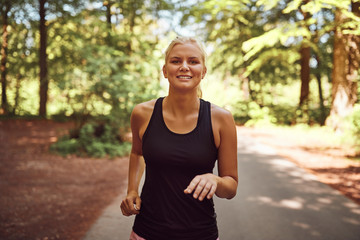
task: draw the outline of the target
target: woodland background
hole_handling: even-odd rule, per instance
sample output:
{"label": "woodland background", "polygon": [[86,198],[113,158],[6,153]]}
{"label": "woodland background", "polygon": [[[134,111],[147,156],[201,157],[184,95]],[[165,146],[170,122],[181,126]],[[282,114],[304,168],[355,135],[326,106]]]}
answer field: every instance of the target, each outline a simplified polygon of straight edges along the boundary
{"label": "woodland background", "polygon": [[0,119],[27,118],[46,118],[58,121],[72,121],[76,123],[73,129],[50,148],[64,155],[74,153],[102,157],[106,155],[115,156],[127,154],[130,147],[126,140],[129,127],[129,117],[135,104],[166,94],[167,84],[161,73],[164,50],[175,35],[196,36],[205,43],[208,54],[208,75],[202,83],[203,98],[230,110],[238,124],[249,126],[301,126],[305,128],[322,128],[356,148],[360,145],[360,88],[359,84],[360,40],[360,0],[354,0],[220,0],[195,1],[167,0],[125,0],[119,1],[83,0],[1,0],[1,106]]}

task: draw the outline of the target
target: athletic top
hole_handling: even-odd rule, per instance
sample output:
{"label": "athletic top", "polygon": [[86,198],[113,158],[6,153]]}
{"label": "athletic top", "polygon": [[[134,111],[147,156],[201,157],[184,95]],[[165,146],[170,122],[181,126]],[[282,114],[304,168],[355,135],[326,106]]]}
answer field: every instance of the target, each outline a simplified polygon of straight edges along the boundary
{"label": "athletic top", "polygon": [[133,228],[134,232],[147,240],[216,240],[218,236],[218,232],[216,220],[216,214],[214,208],[213,199],[206,198],[202,201],[193,198],[192,194],[185,194],[184,191],[196,175],[208,173],[212,173],[217,157],[218,152],[214,142],[211,120],[210,103],[201,99],[199,113],[196,127],[191,132],[184,134],[175,133],[168,129],[163,118],[162,108],[163,98],[159,98],[156,102],[154,108],[151,118],[143,137],[142,144],[143,156],[146,164],[145,181],[142,189],[141,198],[142,201],[140,213],[136,216]]}

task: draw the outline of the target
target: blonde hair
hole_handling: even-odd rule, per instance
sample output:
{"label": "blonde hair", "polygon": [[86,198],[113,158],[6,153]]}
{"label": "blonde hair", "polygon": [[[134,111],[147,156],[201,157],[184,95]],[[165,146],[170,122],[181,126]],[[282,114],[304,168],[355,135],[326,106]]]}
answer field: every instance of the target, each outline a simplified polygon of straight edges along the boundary
{"label": "blonde hair", "polygon": [[[172,49],[178,44],[194,43],[199,47],[201,54],[201,58],[203,62],[203,65],[206,66],[206,61],[207,55],[203,44],[198,40],[196,38],[190,37],[177,36],[174,40],[170,43],[165,52],[165,64],[166,64],[169,57],[169,55]],[[201,98],[202,96],[202,91],[200,85],[199,85],[197,90],[198,94],[198,97]]]}

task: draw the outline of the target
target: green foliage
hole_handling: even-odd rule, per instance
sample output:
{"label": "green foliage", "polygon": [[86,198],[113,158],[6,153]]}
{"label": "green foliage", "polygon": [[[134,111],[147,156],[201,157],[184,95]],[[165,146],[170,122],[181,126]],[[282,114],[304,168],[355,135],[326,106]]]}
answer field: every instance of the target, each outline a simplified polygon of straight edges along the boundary
{"label": "green foliage", "polygon": [[245,126],[264,125],[270,125],[275,123],[276,119],[272,116],[269,113],[270,109],[267,107],[262,107],[257,104],[257,103],[253,102],[249,102],[247,103],[239,103],[238,106],[240,106],[239,111],[235,111],[235,121],[241,121],[248,120],[245,122]]}
{"label": "green foliage", "polygon": [[61,138],[55,143],[50,146],[50,150],[57,153],[62,156],[66,156],[70,154],[74,154],[78,152],[80,147],[80,144],[78,140],[76,139],[69,139],[69,136],[63,136],[65,137]]}
{"label": "green foliage", "polygon": [[347,119],[349,131],[350,136],[353,138],[355,147],[356,147],[359,152],[360,152],[360,104],[356,104],[352,113]]}
{"label": "green foliage", "polygon": [[129,142],[121,141],[118,128],[111,126],[107,124],[97,123],[88,123],[83,126],[80,130],[79,135],[72,138],[69,136],[65,136],[51,146],[51,150],[58,153],[63,156],[70,154],[85,155],[93,157],[100,158],[107,156],[112,157],[128,155],[132,146]]}
{"label": "green foliage", "polygon": [[247,102],[241,101],[236,103],[232,110],[234,117],[235,121],[239,124],[247,126],[260,126],[277,124],[278,125],[289,125],[294,122],[293,107],[285,104],[281,105],[261,106],[254,102]]}
{"label": "green foliage", "polygon": [[[322,122],[318,87],[314,80],[319,77],[322,83],[325,114],[329,114],[333,46],[333,30],[337,27],[348,33],[359,34],[359,18],[349,11],[350,0],[328,0],[310,1],[306,4],[300,0],[251,1],[219,0],[184,1],[158,0],[141,1],[135,0],[116,1],[84,0],[70,1],[63,0],[48,3],[48,77],[50,81],[48,105],[48,113],[58,120],[70,119],[76,122],[76,127],[70,136],[61,140],[52,147],[66,153],[88,154],[93,156],[116,155],[123,138],[128,131],[130,114],[136,104],[159,96],[161,75],[162,51],[167,45],[168,28],[158,19],[162,12],[171,10],[174,5],[181,6],[178,13],[166,12],[172,16],[183,13],[182,24],[199,29],[193,34],[205,40],[210,54],[207,79],[202,82],[204,98],[231,111],[239,124],[256,125],[271,124],[292,125],[297,123],[314,124]],[[37,3],[29,0],[15,0],[9,15],[9,36],[7,74],[8,84],[8,101],[13,115],[23,115],[36,114],[39,101],[38,57],[39,39],[37,12]],[[298,107],[300,88],[300,49],[302,42],[311,46],[311,76],[309,100],[303,106]],[[334,18],[336,8],[349,18],[340,25],[335,25]],[[92,132],[100,125],[107,126],[100,138]],[[352,121],[353,136],[357,136],[355,117]],[[307,13],[312,16],[305,21],[302,13]]]}

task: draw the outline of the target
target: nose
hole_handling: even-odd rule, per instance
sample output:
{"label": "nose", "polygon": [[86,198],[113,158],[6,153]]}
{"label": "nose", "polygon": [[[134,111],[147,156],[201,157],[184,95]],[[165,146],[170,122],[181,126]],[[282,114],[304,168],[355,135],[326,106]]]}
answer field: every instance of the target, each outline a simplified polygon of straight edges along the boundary
{"label": "nose", "polygon": [[189,69],[188,65],[186,61],[184,61],[180,68],[180,71],[188,71]]}

